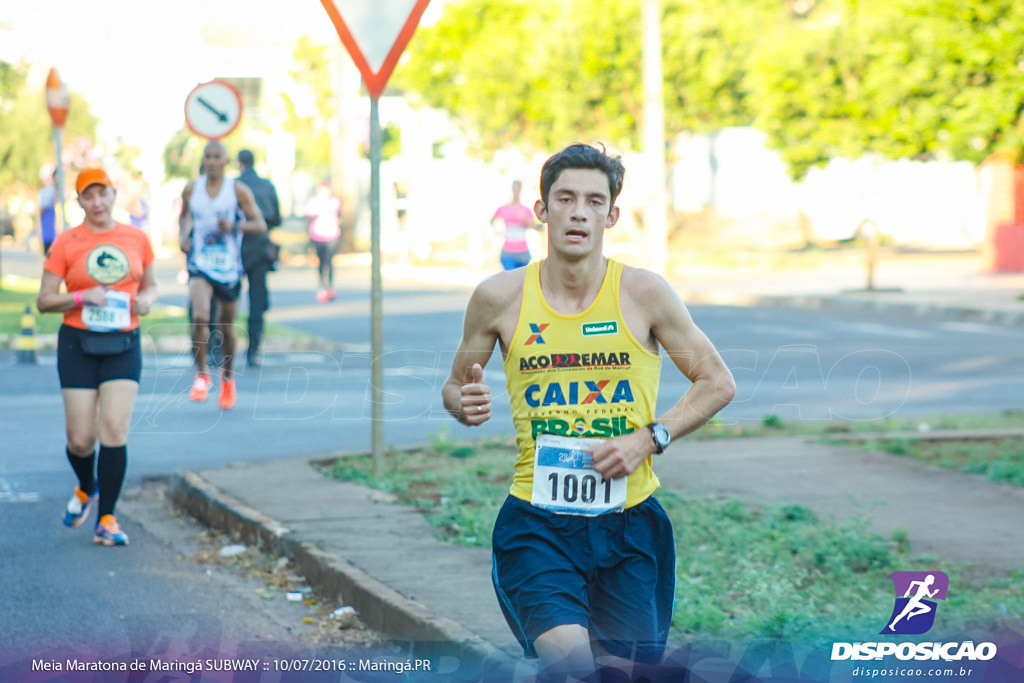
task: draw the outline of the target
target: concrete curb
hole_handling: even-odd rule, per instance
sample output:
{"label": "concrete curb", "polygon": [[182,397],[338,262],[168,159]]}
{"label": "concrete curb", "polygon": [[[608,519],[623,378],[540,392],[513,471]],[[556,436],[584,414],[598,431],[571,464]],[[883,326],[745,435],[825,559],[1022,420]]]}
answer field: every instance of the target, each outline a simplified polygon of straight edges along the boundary
{"label": "concrete curb", "polygon": [[185,472],[172,478],[168,486],[174,505],[202,523],[233,534],[245,543],[258,546],[279,556],[287,557],[325,600],[341,600],[354,607],[367,625],[394,638],[433,644],[443,644],[447,653],[481,664],[485,669],[509,666],[514,662],[510,657],[458,623],[434,613],[415,601],[409,599],[347,562],[295,537],[288,528],[220,490],[194,472]]}

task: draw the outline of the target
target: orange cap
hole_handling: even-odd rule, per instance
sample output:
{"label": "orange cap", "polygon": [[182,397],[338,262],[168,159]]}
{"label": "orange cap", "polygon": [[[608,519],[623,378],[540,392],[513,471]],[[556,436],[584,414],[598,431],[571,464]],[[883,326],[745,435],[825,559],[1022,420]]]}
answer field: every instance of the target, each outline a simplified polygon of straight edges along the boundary
{"label": "orange cap", "polygon": [[79,195],[92,184],[99,184],[109,187],[113,186],[113,183],[105,171],[101,168],[88,168],[81,171],[77,177],[76,184],[76,190]]}

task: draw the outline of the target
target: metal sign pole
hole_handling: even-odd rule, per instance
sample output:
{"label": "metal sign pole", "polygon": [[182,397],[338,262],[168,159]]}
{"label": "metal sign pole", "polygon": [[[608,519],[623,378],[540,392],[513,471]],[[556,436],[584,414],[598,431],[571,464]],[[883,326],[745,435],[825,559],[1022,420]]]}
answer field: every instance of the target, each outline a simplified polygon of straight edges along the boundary
{"label": "metal sign pole", "polygon": [[59,211],[59,221],[56,226],[56,230],[58,234],[66,229],[66,211],[64,195],[64,176],[62,158],[62,138],[60,126],[54,126],[53,131],[55,143],[56,165],[56,176],[54,179],[54,187],[55,197]]}
{"label": "metal sign pole", "polygon": [[66,87],[60,78],[55,68],[50,68],[47,77],[45,91],[45,102],[52,122],[55,144],[55,157],[56,176],[54,180],[55,202],[55,212],[58,205],[60,209],[60,219],[54,228],[61,233],[66,227],[66,211],[64,197],[64,182],[62,144],[62,128],[69,112],[70,102],[70,97]]}
{"label": "metal sign pole", "polygon": [[383,377],[382,358],[383,352],[382,329],[382,288],[380,232],[380,171],[382,152],[382,133],[380,128],[378,98],[371,96],[370,121],[370,151],[371,165],[370,188],[371,226],[371,329],[372,437],[372,453],[375,476],[382,476],[387,471],[383,450],[384,433],[383,412]]}
{"label": "metal sign pole", "polygon": [[[371,102],[370,121],[370,149],[371,171],[370,195],[371,217],[371,350],[372,451],[375,475],[380,476],[386,472],[383,450],[384,430],[383,376],[382,303],[380,238],[380,171],[382,151],[382,135],[379,119],[378,101],[429,0],[416,0],[404,4],[395,2],[365,3],[337,0],[321,0],[322,5],[333,23],[340,39],[358,68],[369,93]],[[354,33],[341,15],[338,4],[344,5],[348,13],[355,15]],[[359,42],[375,49],[365,54]],[[381,39],[393,38],[391,43],[382,43]],[[376,58],[383,55],[383,62],[377,62]],[[370,54],[372,59],[368,60],[366,54]]]}

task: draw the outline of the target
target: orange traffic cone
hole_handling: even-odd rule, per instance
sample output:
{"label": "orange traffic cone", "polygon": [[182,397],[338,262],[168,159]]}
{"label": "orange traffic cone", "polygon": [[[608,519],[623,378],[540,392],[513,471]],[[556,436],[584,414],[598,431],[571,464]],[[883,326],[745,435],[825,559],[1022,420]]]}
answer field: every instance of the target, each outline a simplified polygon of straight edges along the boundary
{"label": "orange traffic cone", "polygon": [[24,313],[21,320],[21,331],[17,343],[17,363],[22,364],[34,364],[38,362],[37,353],[37,347],[35,333],[35,321],[30,306],[26,305]]}

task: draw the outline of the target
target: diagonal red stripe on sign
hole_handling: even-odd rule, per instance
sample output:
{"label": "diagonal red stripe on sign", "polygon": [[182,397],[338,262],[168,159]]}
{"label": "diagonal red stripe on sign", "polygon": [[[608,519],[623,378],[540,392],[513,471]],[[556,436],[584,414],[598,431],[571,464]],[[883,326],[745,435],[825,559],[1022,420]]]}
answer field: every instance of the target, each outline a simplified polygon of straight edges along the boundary
{"label": "diagonal red stripe on sign", "polygon": [[[341,41],[352,58],[361,75],[372,98],[377,100],[383,92],[387,82],[396,67],[400,56],[414,33],[420,19],[430,0],[416,0],[412,10],[399,31],[395,40],[378,70],[374,71],[360,46],[360,42],[353,33],[343,18],[334,0],[321,0],[322,5],[333,23]],[[381,7],[375,3],[374,7]]]}

